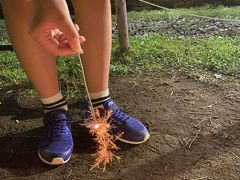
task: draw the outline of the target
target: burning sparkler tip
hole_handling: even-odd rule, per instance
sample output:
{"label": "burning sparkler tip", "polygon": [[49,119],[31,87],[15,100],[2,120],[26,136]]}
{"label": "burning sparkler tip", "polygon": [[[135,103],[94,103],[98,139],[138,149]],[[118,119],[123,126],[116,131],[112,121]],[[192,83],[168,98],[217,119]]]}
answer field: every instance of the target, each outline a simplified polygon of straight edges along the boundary
{"label": "burning sparkler tip", "polygon": [[99,124],[95,124],[94,127],[96,129],[100,128],[99,127]]}

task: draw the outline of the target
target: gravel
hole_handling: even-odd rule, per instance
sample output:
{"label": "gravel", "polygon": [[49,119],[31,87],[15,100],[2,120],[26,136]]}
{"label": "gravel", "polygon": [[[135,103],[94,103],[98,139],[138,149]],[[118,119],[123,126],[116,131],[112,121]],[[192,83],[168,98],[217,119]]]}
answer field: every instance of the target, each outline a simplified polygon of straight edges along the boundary
{"label": "gravel", "polygon": [[[173,36],[178,37],[210,37],[214,36],[223,37],[234,37],[240,35],[240,22],[221,21],[217,20],[201,19],[195,18],[193,19],[181,17],[177,19],[165,20],[157,20],[155,19],[145,20],[141,18],[137,20],[133,20],[129,19],[128,23],[129,27],[129,36],[140,35],[145,35],[149,33],[157,33],[163,35]],[[6,32],[5,24],[0,22],[0,40],[1,44],[5,44],[5,43],[9,42]],[[116,23],[113,23],[113,37],[117,37],[117,30]]]}
{"label": "gravel", "polygon": [[[154,20],[156,19],[150,20],[139,19],[137,20],[129,20],[128,25],[129,23],[129,35],[133,36],[134,35],[144,35],[148,33],[156,33],[164,35],[184,37],[210,37],[214,36],[227,37],[232,37],[240,35],[240,20],[239,22],[221,21],[217,20],[201,19],[197,19],[177,18],[179,19],[167,20]],[[114,24],[113,27],[113,37],[117,36],[116,24]]]}

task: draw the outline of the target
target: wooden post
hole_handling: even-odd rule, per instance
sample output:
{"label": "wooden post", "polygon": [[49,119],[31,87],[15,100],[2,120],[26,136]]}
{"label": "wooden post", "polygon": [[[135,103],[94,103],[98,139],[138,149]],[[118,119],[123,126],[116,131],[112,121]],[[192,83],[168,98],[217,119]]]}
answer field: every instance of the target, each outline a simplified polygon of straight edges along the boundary
{"label": "wooden post", "polygon": [[120,49],[124,52],[128,50],[129,46],[128,29],[127,15],[126,0],[115,0],[116,12],[117,25],[119,38]]}

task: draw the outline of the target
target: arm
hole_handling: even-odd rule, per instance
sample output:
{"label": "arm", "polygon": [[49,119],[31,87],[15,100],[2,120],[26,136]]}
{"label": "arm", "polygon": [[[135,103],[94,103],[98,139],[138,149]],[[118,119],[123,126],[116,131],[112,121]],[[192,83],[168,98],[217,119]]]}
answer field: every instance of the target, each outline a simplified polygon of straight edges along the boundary
{"label": "arm", "polygon": [[33,16],[31,24],[29,28],[29,32],[32,38],[38,42],[52,54],[57,55],[55,56],[61,55],[65,55],[74,54],[78,52],[83,53],[80,44],[85,41],[84,37],[78,35],[79,29],[77,25],[74,25],[71,19],[66,1],[64,0],[33,0],[33,13],[32,11]]}

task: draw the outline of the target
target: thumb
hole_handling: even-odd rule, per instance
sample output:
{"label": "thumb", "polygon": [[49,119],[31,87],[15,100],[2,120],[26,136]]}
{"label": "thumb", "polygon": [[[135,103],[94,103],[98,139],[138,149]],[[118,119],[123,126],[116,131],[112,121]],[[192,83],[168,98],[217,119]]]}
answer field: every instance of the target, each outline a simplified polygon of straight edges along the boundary
{"label": "thumb", "polygon": [[59,23],[59,27],[64,34],[66,38],[68,41],[68,43],[70,47],[73,51],[78,52],[82,54],[83,52],[83,51],[80,44],[80,37],[78,31],[74,25],[71,19],[69,18],[62,20],[60,24]]}

